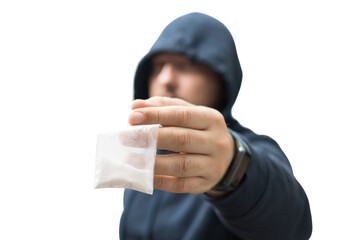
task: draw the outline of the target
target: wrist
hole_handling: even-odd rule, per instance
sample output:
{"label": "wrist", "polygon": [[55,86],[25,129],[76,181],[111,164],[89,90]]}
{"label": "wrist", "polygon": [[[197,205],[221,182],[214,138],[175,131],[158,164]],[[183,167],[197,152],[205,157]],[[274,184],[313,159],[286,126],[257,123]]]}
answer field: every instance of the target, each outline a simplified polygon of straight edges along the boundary
{"label": "wrist", "polygon": [[221,180],[212,188],[210,192],[226,192],[234,190],[240,183],[244,176],[250,160],[250,150],[245,142],[239,137],[237,133],[228,128],[229,133],[233,136],[235,147],[235,152],[232,160],[225,174]]}

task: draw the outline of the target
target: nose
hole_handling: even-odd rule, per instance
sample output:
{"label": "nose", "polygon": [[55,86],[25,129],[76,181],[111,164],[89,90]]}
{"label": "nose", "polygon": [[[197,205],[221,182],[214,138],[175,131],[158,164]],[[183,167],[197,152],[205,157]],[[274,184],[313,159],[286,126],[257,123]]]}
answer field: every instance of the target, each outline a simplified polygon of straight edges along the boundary
{"label": "nose", "polygon": [[158,82],[165,85],[172,85],[175,83],[176,77],[176,71],[174,67],[171,63],[165,63],[161,69],[161,70],[158,76]]}

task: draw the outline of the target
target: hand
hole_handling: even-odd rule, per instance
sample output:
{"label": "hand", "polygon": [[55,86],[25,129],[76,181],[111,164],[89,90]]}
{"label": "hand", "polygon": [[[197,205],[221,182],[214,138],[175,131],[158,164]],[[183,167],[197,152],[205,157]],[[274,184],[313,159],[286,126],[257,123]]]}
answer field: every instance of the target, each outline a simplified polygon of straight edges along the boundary
{"label": "hand", "polygon": [[164,155],[157,155],[156,158],[154,174],[154,188],[176,193],[191,193],[196,194],[206,192],[213,196],[223,195],[218,192],[210,191],[222,178],[226,171],[234,155],[234,142],[233,138],[227,129],[225,121],[221,113],[214,109],[206,107],[193,105],[180,99],[164,97],[153,97],[146,100],[135,100],[132,105],[133,110],[129,116],[129,123],[132,125],[155,124],[161,124],[163,127],[159,129],[158,142],[157,149],[164,149],[179,152],[178,154]]}

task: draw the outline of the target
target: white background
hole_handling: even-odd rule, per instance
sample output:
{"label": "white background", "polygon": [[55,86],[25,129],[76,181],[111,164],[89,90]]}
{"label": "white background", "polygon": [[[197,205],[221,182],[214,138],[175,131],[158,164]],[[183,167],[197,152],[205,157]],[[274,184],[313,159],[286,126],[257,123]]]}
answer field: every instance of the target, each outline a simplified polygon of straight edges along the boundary
{"label": "white background", "polygon": [[132,80],[138,60],[146,53],[167,23],[186,12],[199,11],[212,15],[227,25],[235,38],[244,75],[242,88],[233,114],[243,124],[258,133],[270,135],[281,145],[291,161],[295,175],[307,192],[311,205],[314,229],[312,239],[360,239],[359,226],[359,142],[359,121],[360,39],[359,34],[360,10],[355,1],[221,1],[148,1],[82,1],[78,0],[46,1],[0,1],[0,220],[0,239],[118,239],[118,228],[122,207],[122,189],[93,190],[93,179],[97,132],[126,125],[132,97]]}

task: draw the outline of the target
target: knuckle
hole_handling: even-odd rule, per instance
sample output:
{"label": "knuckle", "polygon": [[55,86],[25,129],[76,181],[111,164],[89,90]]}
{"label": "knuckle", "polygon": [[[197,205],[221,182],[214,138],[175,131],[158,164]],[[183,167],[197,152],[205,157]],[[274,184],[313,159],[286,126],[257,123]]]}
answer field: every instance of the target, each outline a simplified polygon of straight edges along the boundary
{"label": "knuckle", "polygon": [[164,182],[163,178],[159,177],[161,178],[155,178],[154,181],[155,179],[154,183],[157,188],[160,188],[164,186]]}
{"label": "knuckle", "polygon": [[153,114],[154,119],[154,123],[161,123],[161,115],[159,111],[154,111]]}
{"label": "knuckle", "polygon": [[176,112],[175,116],[178,122],[179,123],[181,124],[185,122],[190,122],[192,120],[192,116],[190,112],[189,113],[188,109],[184,108],[181,108]]}
{"label": "knuckle", "polygon": [[172,133],[172,144],[176,146],[179,150],[183,150],[185,147],[186,146],[191,143],[191,134],[185,131],[179,130],[174,130]]}
{"label": "knuckle", "polygon": [[159,106],[163,106],[166,105],[166,98],[158,96],[156,99]]}
{"label": "knuckle", "polygon": [[149,100],[156,102],[162,99],[160,98],[162,97],[156,96],[152,96],[154,97],[150,97]]}
{"label": "knuckle", "polygon": [[154,96],[152,97],[151,97],[147,100],[149,101],[155,106],[159,106],[163,105],[164,101],[162,98],[163,97],[158,96]]}
{"label": "knuckle", "polygon": [[221,124],[225,122],[223,115],[219,112],[215,110],[212,112],[214,113],[213,116],[214,122],[219,123],[217,124]]}
{"label": "knuckle", "polygon": [[180,193],[186,192],[186,182],[185,180],[187,179],[183,178],[178,178],[177,182],[176,183],[176,191]]}
{"label": "knuckle", "polygon": [[187,154],[180,154],[181,158],[180,156],[178,167],[179,165],[178,173],[179,171],[180,176],[184,176],[191,170],[192,166],[192,161],[189,159]]}

